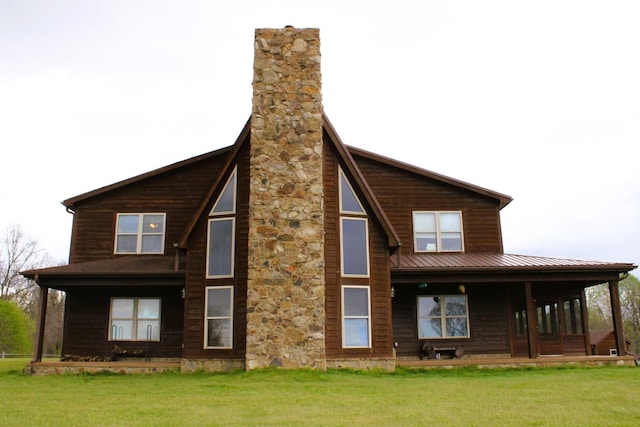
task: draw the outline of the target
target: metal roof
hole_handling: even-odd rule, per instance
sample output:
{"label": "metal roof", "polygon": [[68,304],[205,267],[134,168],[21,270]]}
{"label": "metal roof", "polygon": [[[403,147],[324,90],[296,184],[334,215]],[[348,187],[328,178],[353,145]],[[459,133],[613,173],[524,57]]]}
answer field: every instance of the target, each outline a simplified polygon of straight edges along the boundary
{"label": "metal roof", "polygon": [[472,254],[454,253],[439,253],[435,254],[415,254],[390,257],[390,266],[392,270],[397,272],[440,271],[451,271],[516,270],[572,270],[576,269],[583,270],[588,269],[619,271],[624,272],[632,270],[637,267],[629,263],[619,263],[536,256],[498,253],[476,253]]}

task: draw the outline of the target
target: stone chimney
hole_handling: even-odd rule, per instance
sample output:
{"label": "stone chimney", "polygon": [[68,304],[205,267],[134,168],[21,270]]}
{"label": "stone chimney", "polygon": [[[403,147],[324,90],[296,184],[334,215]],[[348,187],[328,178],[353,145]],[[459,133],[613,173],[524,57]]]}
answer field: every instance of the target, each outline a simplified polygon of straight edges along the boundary
{"label": "stone chimney", "polygon": [[325,333],[325,302],[322,114],[319,29],[256,29],[255,46],[251,132],[248,270],[246,370],[273,366],[289,368],[309,367],[326,370]]}

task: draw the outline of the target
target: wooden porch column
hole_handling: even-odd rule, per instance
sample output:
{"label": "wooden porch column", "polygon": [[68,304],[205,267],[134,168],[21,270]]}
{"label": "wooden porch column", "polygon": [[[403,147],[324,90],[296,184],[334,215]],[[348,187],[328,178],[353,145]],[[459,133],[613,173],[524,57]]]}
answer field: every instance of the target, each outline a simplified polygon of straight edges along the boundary
{"label": "wooden porch column", "polygon": [[623,326],[621,310],[618,280],[611,280],[609,283],[610,300],[612,313],[612,317],[618,355],[622,356],[626,356],[626,349]]}
{"label": "wooden porch column", "polygon": [[537,336],[536,306],[532,296],[532,287],[531,282],[525,282],[524,286],[525,288],[526,309],[527,325],[527,331],[529,354],[529,358],[537,358],[538,354],[537,347],[538,347]]}
{"label": "wooden porch column", "polygon": [[586,355],[591,355],[592,353],[589,330],[590,331],[588,316],[588,312],[586,296],[585,289],[583,288],[580,295],[580,304],[582,324],[582,328],[585,338],[585,349]]}
{"label": "wooden porch column", "polygon": [[[44,333],[48,299],[48,287],[38,283],[40,289],[40,293],[38,313],[38,319],[36,329],[34,352],[32,363],[36,363],[41,362],[42,358],[43,348]],[[36,278],[36,282],[38,282],[37,277]]]}

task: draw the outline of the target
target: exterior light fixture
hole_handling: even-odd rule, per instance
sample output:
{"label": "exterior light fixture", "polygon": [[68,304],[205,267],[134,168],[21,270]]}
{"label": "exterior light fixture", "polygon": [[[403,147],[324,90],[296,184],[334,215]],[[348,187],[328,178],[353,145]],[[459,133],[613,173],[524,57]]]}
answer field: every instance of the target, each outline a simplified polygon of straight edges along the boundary
{"label": "exterior light fixture", "polygon": [[420,283],[418,286],[419,289],[426,289],[428,286],[428,284],[426,283]]}
{"label": "exterior light fixture", "polygon": [[391,299],[392,298],[396,297],[395,296],[395,289],[392,285],[390,292]]}

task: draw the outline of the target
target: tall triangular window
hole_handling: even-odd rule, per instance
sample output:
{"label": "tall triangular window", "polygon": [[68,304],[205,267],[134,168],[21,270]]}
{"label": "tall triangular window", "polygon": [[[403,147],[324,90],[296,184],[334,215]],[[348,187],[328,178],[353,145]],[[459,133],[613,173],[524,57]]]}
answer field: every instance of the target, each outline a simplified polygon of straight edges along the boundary
{"label": "tall triangular window", "polygon": [[340,222],[341,252],[341,268],[342,276],[363,277],[369,277],[368,221],[367,215],[364,209],[347,178],[343,171],[339,170],[339,176]]}

